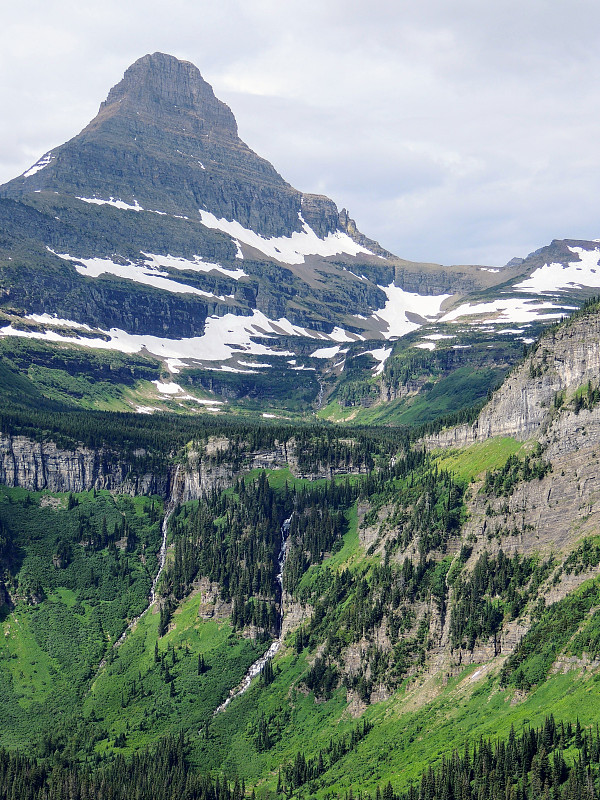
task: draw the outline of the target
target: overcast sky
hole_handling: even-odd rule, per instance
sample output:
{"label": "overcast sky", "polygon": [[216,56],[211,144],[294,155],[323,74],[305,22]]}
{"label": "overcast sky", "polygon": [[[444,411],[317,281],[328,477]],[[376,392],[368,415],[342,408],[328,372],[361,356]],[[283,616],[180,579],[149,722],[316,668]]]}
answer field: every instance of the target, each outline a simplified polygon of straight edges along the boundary
{"label": "overcast sky", "polygon": [[21,173],[46,151],[72,137],[96,114],[99,104],[130,63],[148,52],[161,51],[192,61],[237,116],[240,136],[298,189],[326,194],[348,209],[364,233],[405,259],[446,263],[502,264],[558,238],[600,238],[598,203],[600,195],[600,4],[593,0],[239,0],[24,0],[3,4],[0,45],[0,183]]}

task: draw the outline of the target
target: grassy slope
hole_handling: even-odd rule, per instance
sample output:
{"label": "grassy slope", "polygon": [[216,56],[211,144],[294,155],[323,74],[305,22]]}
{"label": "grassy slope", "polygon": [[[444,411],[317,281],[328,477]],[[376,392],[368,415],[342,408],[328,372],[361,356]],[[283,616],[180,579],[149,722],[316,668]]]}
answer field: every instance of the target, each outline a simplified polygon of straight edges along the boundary
{"label": "grassy slope", "polygon": [[440,451],[437,462],[439,467],[453,473],[457,477],[467,482],[480,476],[488,470],[494,470],[503,466],[510,455],[516,454],[523,449],[523,444],[509,437],[497,437],[481,443],[476,443],[462,450]]}
{"label": "grassy slope", "polygon": [[[61,641],[61,629],[56,623],[69,619],[84,630],[93,613],[89,604],[79,602],[74,590],[57,585],[38,607],[21,604],[3,620],[4,639],[0,652],[0,727],[3,743],[13,746],[37,741],[56,719],[81,716],[102,728],[106,735],[97,735],[94,747],[100,753],[115,750],[115,737],[124,733],[122,752],[131,752],[174,730],[183,729],[191,736],[192,760],[200,767],[243,777],[265,797],[275,789],[279,764],[293,759],[299,750],[310,758],[356,725],[348,711],[344,689],[339,689],[329,701],[317,701],[299,682],[309,662],[307,651],[299,655],[285,647],[275,660],[275,680],[266,688],[259,680],[223,713],[212,720],[212,711],[264,648],[233,634],[228,621],[203,620],[197,615],[201,596],[193,593],[176,611],[168,634],[158,639],[158,614],[147,614],[95,679],[92,674],[82,695],[73,686],[74,669],[66,656],[73,641]],[[523,700],[514,690],[499,688],[500,660],[480,671],[475,664],[447,682],[445,675],[413,679],[388,701],[369,706],[364,715],[375,724],[369,735],[313,785],[301,788],[300,795],[322,797],[351,787],[369,789],[390,779],[397,789],[416,779],[425,766],[469,739],[506,734],[511,726],[538,725],[550,709],[556,718],[593,723],[600,710],[600,689],[594,673],[554,675]],[[443,456],[439,464],[468,481],[488,469],[500,467],[522,445],[510,439],[499,439]],[[320,566],[313,566],[303,580],[316,580],[320,571],[364,564],[365,555],[359,542],[356,506],[348,513],[349,528],[341,548]],[[47,608],[53,609],[55,641],[41,647],[34,619]],[[257,721],[263,713],[271,722],[273,747],[260,753],[256,745]],[[269,473],[272,486],[282,487],[286,481],[300,485],[286,469]],[[65,513],[65,497],[55,496],[63,510],[44,510],[45,515]],[[24,501],[28,493],[18,490],[9,492],[13,502]],[[209,669],[198,676],[198,654],[203,654]],[[79,497],[80,505],[93,504],[95,498],[88,493]],[[159,662],[164,653],[174,689]],[[32,494],[32,508],[22,513],[33,513],[42,494]],[[143,515],[140,498],[133,511]],[[158,643],[159,663],[154,659]],[[208,737],[203,731],[209,721]]]}

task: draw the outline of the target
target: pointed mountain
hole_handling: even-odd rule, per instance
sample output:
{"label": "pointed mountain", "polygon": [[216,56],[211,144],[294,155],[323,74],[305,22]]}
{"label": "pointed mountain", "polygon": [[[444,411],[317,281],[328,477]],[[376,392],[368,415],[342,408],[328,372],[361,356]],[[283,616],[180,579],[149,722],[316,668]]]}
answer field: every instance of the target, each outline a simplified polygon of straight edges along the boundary
{"label": "pointed mountain", "polygon": [[[48,152],[31,168],[3,188],[2,195],[18,198],[33,192],[57,192],[91,200],[113,200],[128,206],[172,214],[197,215],[200,208],[218,218],[237,221],[241,226],[265,237],[286,236],[303,230],[302,218],[321,238],[340,229],[346,231],[358,241],[367,241],[354,227],[346,212],[340,215],[333,201],[316,195],[304,195],[289,185],[267,161],[256,154],[239,138],[235,117],[228,106],[216,98],[212,89],[193,64],[162,53],[155,53],[141,58],[128,68],[121,82],[112,88],[97,115],[82,132],[65,144]],[[380,252],[376,243],[368,242]]]}
{"label": "pointed mountain", "polygon": [[[445,371],[468,367],[475,339],[483,354],[477,363],[488,371],[475,399],[498,377],[482,327],[472,326],[465,337],[456,340],[457,322],[481,313],[492,327],[509,322],[515,308],[525,324],[560,317],[562,306],[526,297],[516,285],[537,262],[526,260],[502,269],[413,263],[392,255],[360,232],[348,213],[328,198],[298,191],[240,139],[232,110],[219,99],[194,65],[159,52],[136,60],[101,105],[98,114],[77,136],[48,152],[25,173],[0,188],[0,337],[36,338],[57,344],[151,355],[176,374],[187,369],[187,381],[226,397],[265,397],[265,392],[290,394],[297,409],[321,403],[323,381],[334,387],[344,384],[336,403],[365,405],[406,395],[403,379],[415,369],[429,386]],[[501,371],[514,362],[520,341],[532,332],[512,326],[510,351],[501,345]],[[499,296],[510,307],[506,315],[498,309]],[[420,341],[416,333],[425,326],[430,338]],[[468,403],[473,395],[460,390],[460,402]]]}

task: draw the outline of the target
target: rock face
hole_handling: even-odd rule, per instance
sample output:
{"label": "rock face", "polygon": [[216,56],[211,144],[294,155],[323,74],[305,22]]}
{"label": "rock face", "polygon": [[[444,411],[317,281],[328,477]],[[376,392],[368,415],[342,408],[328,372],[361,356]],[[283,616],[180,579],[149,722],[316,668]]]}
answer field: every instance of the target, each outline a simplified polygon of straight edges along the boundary
{"label": "rock face", "polygon": [[430,447],[466,445],[498,436],[509,436],[523,441],[535,434],[541,434],[553,421],[557,415],[557,404],[568,398],[575,390],[591,381],[594,387],[598,386],[600,375],[600,314],[591,313],[578,316],[543,337],[534,351],[511,373],[481,412],[477,421],[472,425],[466,425],[446,430],[428,440]]}
{"label": "rock face", "polygon": [[[31,491],[78,492],[103,489],[137,495],[159,494],[166,497],[169,493],[174,467],[169,467],[164,474],[155,474],[141,471],[138,464],[143,462],[144,452],[135,453],[136,459],[128,460],[116,453],[105,449],[94,450],[81,446],[73,450],[61,449],[53,441],[38,442],[23,436],[0,435],[0,484],[12,487],[21,487]],[[317,480],[352,471],[352,467],[333,468],[323,465],[319,472],[309,473],[299,469],[294,440],[277,442],[272,449],[246,452],[236,458],[229,450],[229,440],[211,438],[201,451],[188,451],[186,462],[180,472],[177,494],[182,502],[200,499],[206,492],[231,486],[236,477],[251,470],[288,468],[298,477]]]}
{"label": "rock face", "polygon": [[120,460],[116,454],[105,450],[93,450],[82,447],[72,450],[61,450],[52,442],[37,442],[22,436],[0,435],[0,483],[12,487],[21,487],[32,491],[77,492],[99,489],[116,490],[130,494],[166,494],[168,477],[149,474],[135,475],[132,471],[132,465]]}
{"label": "rock face", "polygon": [[194,65],[162,53],[155,53],[141,58],[132,65],[101,105],[98,114],[79,135],[47,154],[48,165],[30,175],[26,174],[4,186],[4,193],[13,197],[33,192],[49,192],[104,199],[115,197],[128,204],[163,212],[197,215],[200,208],[218,217],[233,220],[265,237],[286,236],[303,229],[299,213],[321,238],[341,227],[351,230],[353,221],[338,212],[335,203],[326,197],[303,194],[289,185],[267,161],[256,154],[239,138],[235,117],[228,106],[216,98],[212,89]]}

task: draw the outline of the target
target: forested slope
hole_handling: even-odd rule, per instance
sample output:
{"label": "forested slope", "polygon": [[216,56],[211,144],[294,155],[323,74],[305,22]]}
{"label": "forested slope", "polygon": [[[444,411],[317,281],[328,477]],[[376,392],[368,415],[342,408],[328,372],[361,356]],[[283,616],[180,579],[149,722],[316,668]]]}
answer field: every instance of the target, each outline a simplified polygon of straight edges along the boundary
{"label": "forested slope", "polygon": [[[543,386],[549,399],[529,437],[482,437],[462,448],[439,447],[458,439],[444,430],[425,447],[400,430],[358,430],[170,416],[155,417],[69,411],[13,401],[2,413],[3,438],[70,453],[103,450],[107,473],[129,460],[128,481],[106,488],[90,484],[66,493],[16,480],[0,491],[1,614],[0,693],[1,781],[6,797],[62,797],[68,784],[73,797],[107,796],[240,798],[244,795],[314,797],[361,795],[408,798],[591,797],[598,793],[598,679],[600,664],[600,539],[598,535],[598,385],[589,366],[560,367],[575,338],[594,364],[596,309],[590,305],[583,314],[548,333],[479,416],[490,420],[507,392],[529,408]],[[179,503],[169,520],[167,561],[158,586],[158,601],[118,643],[129,622],[144,610],[157,563],[163,513],[174,497]],[[247,691],[215,714],[247,671],[281,634],[282,647]],[[140,494],[129,472],[164,477],[158,494]],[[290,520],[281,592],[277,579],[283,520]],[[161,763],[167,776],[149,785]]]}

